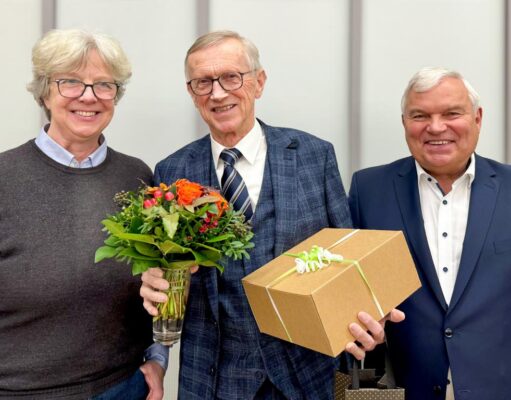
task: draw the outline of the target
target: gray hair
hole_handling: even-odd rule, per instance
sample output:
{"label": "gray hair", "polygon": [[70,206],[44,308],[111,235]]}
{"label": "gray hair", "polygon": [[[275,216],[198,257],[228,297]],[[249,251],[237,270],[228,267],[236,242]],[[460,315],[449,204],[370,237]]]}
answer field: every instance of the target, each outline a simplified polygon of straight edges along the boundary
{"label": "gray hair", "polygon": [[230,39],[238,40],[242,45],[249,65],[252,70],[258,70],[263,69],[259,59],[259,51],[253,42],[233,31],[225,30],[216,31],[210,32],[199,37],[192,45],[187,52],[185,60],[185,70],[186,78],[189,79],[188,70],[188,57],[193,53],[202,49],[213,46]]}
{"label": "gray hair", "polygon": [[472,104],[473,110],[475,113],[480,106],[480,99],[479,95],[472,86],[459,72],[438,67],[426,67],[423,68],[413,75],[408,84],[401,99],[401,112],[404,114],[408,97],[411,91],[418,92],[425,92],[440,84],[443,79],[449,77],[461,80],[468,91],[468,96]]}
{"label": "gray hair", "polygon": [[78,29],[67,29],[65,30],[52,30],[45,34],[33,47],[32,54],[33,79],[27,86],[27,90],[32,93],[35,99],[44,110],[50,121],[52,115],[43,102],[49,94],[51,79],[54,74],[74,71],[86,64],[90,52],[95,49],[108,68],[113,78],[120,85],[115,101],[116,105],[125,92],[125,86],[132,74],[130,63],[119,42],[112,37],[102,33],[95,33]]}

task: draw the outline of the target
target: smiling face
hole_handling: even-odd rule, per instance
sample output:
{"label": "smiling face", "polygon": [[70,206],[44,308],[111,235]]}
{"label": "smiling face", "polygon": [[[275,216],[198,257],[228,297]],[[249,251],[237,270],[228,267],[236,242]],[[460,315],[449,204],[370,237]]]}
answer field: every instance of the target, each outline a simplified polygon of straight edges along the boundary
{"label": "smiling face", "polygon": [[[232,147],[251,130],[255,122],[255,100],[262,95],[266,76],[263,70],[243,75],[243,87],[228,92],[223,89],[216,80],[213,84],[213,90],[211,94],[202,96],[197,96],[188,88],[190,94],[203,119],[207,124],[214,139],[225,146]],[[214,79],[227,72],[235,72],[244,73],[251,70],[248,60],[241,43],[235,39],[227,39],[218,44],[201,49],[189,55],[187,63],[187,79],[206,78]]]}
{"label": "smiling face", "polygon": [[[103,100],[96,98],[89,86],[81,97],[75,99],[62,97],[58,90],[57,83],[53,82],[50,87],[49,95],[44,99],[44,103],[51,113],[50,127],[47,134],[59,144],[75,155],[74,149],[78,146],[82,149],[87,148],[87,152],[91,153],[97,148],[100,135],[110,122],[114,112],[114,100]],[[52,76],[50,80],[61,79],[76,79],[88,84],[99,82],[115,82],[108,69],[96,51],[92,50],[88,56],[87,63],[81,66],[78,70],[67,73],[59,73]]]}
{"label": "smiling face", "polygon": [[471,155],[475,150],[479,136],[482,118],[482,108],[474,111],[465,86],[460,79],[448,77],[441,80],[438,85],[424,92],[416,92],[412,89],[408,96],[404,113],[402,117],[407,143],[412,155],[422,167],[439,181],[446,180],[452,183],[457,178],[462,175],[466,168]]}

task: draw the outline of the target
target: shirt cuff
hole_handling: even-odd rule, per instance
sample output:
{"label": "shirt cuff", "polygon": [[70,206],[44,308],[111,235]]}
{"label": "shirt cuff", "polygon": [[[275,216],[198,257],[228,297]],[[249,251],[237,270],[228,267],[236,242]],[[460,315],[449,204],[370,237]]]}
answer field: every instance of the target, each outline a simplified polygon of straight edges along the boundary
{"label": "shirt cuff", "polygon": [[166,371],[168,366],[169,358],[169,347],[163,345],[159,343],[154,343],[146,349],[144,353],[145,361],[153,361],[157,363]]}

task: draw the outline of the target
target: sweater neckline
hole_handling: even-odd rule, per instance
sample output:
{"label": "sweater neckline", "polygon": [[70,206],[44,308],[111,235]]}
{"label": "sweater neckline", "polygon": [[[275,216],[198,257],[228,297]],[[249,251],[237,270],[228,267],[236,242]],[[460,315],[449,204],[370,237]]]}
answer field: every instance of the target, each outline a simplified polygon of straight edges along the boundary
{"label": "sweater neckline", "polygon": [[31,139],[28,143],[35,152],[40,159],[48,165],[63,172],[71,174],[82,175],[86,175],[98,173],[104,170],[111,161],[113,151],[109,146],[107,149],[107,155],[104,161],[100,165],[88,168],[75,168],[70,166],[66,166],[57,162],[43,152],[35,143],[35,139]]}

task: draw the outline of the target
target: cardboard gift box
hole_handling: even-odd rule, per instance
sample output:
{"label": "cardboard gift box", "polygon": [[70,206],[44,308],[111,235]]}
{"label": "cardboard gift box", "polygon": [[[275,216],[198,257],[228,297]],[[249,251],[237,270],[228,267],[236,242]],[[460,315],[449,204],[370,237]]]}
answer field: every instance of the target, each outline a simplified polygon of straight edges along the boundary
{"label": "cardboard gift box", "polygon": [[297,273],[295,266],[295,258],[283,254],[247,276],[242,281],[248,299],[259,328],[262,332],[331,356],[337,356],[353,338],[348,329],[350,322],[358,322],[357,313],[365,310],[378,321],[420,287],[420,282],[402,231],[386,231],[325,228],[291,249],[286,253],[297,254],[303,251],[309,251],[316,245],[344,258],[342,262],[333,261],[327,266],[313,272]]}

